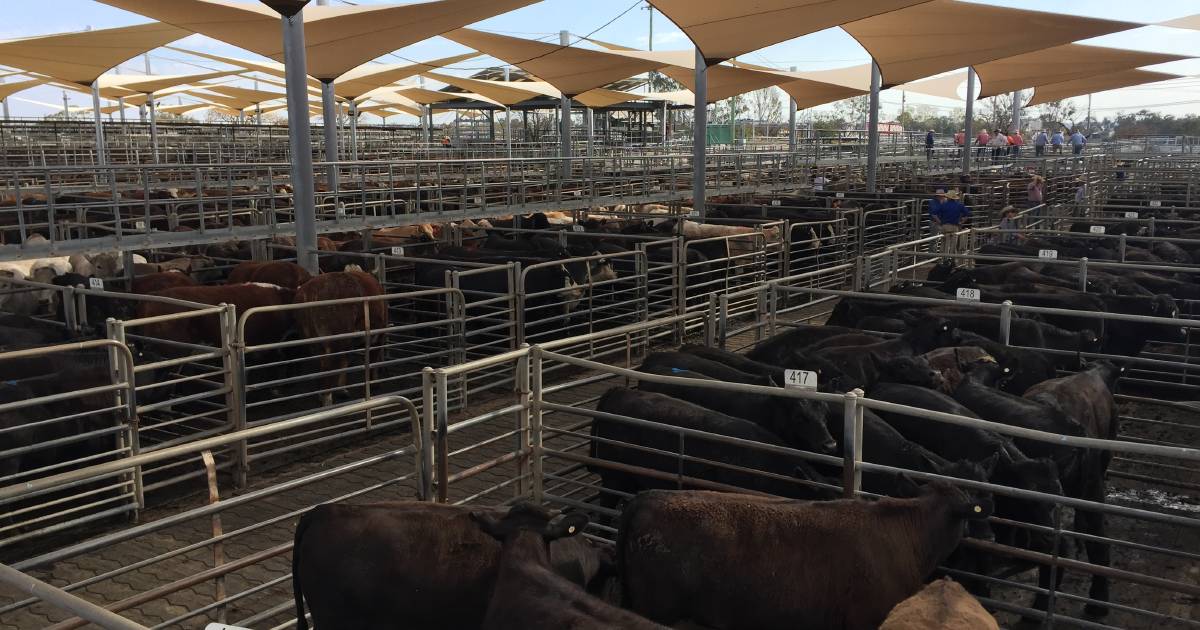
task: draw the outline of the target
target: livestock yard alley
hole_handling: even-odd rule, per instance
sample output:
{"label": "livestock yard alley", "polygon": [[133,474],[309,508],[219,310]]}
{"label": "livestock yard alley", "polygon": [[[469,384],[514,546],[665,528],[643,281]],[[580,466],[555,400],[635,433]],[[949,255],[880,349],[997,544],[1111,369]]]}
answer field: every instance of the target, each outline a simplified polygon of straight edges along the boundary
{"label": "livestock yard alley", "polygon": [[53,0],[11,8],[0,63],[0,628],[410,629],[641,628],[783,629],[1200,628],[1200,120],[1192,93],[1200,87],[1200,17],[1186,0],[1125,6],[1066,0],[1051,8],[1030,0],[774,0],[745,4],[703,0],[422,0]]}

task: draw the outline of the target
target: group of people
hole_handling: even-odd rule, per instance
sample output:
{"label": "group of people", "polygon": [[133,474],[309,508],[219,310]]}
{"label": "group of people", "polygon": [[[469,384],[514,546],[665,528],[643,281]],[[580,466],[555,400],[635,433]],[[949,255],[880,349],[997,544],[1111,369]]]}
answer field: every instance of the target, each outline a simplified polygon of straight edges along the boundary
{"label": "group of people", "polygon": [[[975,137],[976,157],[981,159],[990,148],[992,160],[1008,156],[1019,159],[1022,146],[1026,143],[1020,129],[1007,133],[1000,129],[990,131],[985,128]],[[1033,141],[1036,157],[1045,156],[1048,145],[1055,154],[1061,154],[1065,145],[1070,143],[1074,155],[1081,155],[1087,143],[1087,137],[1077,129],[1068,135],[1064,130],[1059,129],[1050,134],[1040,129],[1035,135]],[[966,140],[966,130],[961,130],[954,135],[955,146],[964,147]],[[930,131],[926,138],[927,154],[932,149],[930,141],[934,132]]]}

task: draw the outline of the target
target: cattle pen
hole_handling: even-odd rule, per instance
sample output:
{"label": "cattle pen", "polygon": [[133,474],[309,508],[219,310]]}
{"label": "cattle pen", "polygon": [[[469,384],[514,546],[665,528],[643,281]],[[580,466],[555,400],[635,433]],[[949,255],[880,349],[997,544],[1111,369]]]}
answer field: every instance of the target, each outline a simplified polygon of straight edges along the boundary
{"label": "cattle pen", "polygon": [[[1096,121],[1090,94],[1185,78],[1153,70],[1189,57],[1080,44],[1148,22],[1046,13],[956,0],[775,0],[753,3],[646,0],[625,8],[563,0],[434,0],[407,3],[289,0],[94,0],[125,19],[133,12],[151,23],[0,40],[0,629],[243,630],[625,627],[894,629],[888,616],[933,584],[962,595],[979,628],[1200,630],[1200,160],[1195,136],[1140,135],[1141,117]],[[813,71],[750,65],[743,59],[825,28],[848,38],[869,64]],[[670,52],[606,42],[640,7],[665,18],[689,48]],[[40,119],[21,118],[24,89],[86,89],[92,103]],[[944,36],[946,23],[996,25],[1003,42]],[[555,1],[576,32],[526,33]],[[925,97],[966,105],[962,115],[919,118]],[[855,121],[823,121],[817,106],[849,103]],[[881,92],[900,90],[898,122],[882,119]],[[411,45],[448,46],[445,58],[414,61]],[[152,72],[162,49],[191,74]],[[1086,94],[1088,111],[1081,125],[1067,104]],[[1155,26],[1200,30],[1196,15]],[[1054,144],[1034,130],[1074,126]],[[181,49],[195,33],[216,46]],[[195,106],[211,111],[206,122],[184,117]],[[145,54],[145,73],[119,71]],[[979,99],[993,99],[982,131]],[[264,58],[225,57],[223,47]]]}

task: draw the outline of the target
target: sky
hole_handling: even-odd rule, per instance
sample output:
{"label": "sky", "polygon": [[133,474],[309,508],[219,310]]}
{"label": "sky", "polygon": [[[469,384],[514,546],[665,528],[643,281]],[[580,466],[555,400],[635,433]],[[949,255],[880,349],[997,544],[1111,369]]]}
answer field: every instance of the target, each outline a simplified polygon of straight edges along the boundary
{"label": "sky", "polygon": [[[566,29],[576,38],[584,36],[646,49],[652,20],[654,50],[680,50],[692,47],[684,34],[657,11],[649,11],[644,0],[544,0],[536,4],[472,25],[476,28],[521,37],[558,42],[558,31]],[[40,0],[36,2],[7,2],[0,39],[144,23],[145,18],[89,0]],[[1145,108],[1178,116],[1200,112],[1200,58],[1147,68],[1189,77],[1158,84],[1099,93],[1092,98],[1093,117],[1101,118]],[[841,29],[828,29],[744,55],[741,60],[781,69],[817,70],[868,63],[868,53]],[[1200,13],[1200,3],[1195,0],[1154,0],[1148,3],[1125,0],[971,0],[986,4],[1146,23],[1158,22]],[[1200,31],[1151,26],[1083,41],[1083,43],[1200,57]],[[9,100],[13,116],[40,116],[56,111],[32,100],[61,108],[62,89],[41,87],[20,93]],[[184,74],[224,68],[219,64],[160,49],[150,54],[154,74]],[[453,55],[467,49],[442,38],[433,38],[378,59],[382,62],[418,61]],[[173,45],[235,57],[258,58],[254,55],[197,34]],[[962,101],[906,93],[907,104],[924,104],[946,113],[962,108]],[[452,66],[451,74],[466,75],[483,68],[502,64],[495,59],[480,57]],[[901,93],[890,89],[881,95],[882,120],[893,118],[900,109]],[[120,66],[120,73],[143,74],[143,63],[140,58]],[[90,95],[67,93],[72,105],[91,105]],[[329,0],[333,4],[385,4],[384,0]],[[998,36],[988,25],[960,25],[978,29],[982,37]],[[1075,100],[1082,115],[1087,105],[1086,96]],[[179,100],[168,96],[167,105]],[[391,122],[407,122],[396,116]],[[264,33],[265,38],[279,33]]]}

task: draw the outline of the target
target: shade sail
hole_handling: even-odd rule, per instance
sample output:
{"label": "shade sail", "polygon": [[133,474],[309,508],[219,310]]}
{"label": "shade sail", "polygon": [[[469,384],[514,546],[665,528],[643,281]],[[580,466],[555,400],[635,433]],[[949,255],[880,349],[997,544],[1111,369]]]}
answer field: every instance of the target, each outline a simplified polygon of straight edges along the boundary
{"label": "shade sail", "polygon": [[1164,22],[1159,23],[1159,25],[1186,29],[1200,30],[1200,14],[1184,17]]}
{"label": "shade sail", "polygon": [[648,0],[683,30],[701,51],[709,65],[784,41],[852,21],[920,4],[929,0],[756,0],[741,2],[726,0]]}
{"label": "shade sail", "polygon": [[678,105],[692,106],[695,102],[695,94],[689,90],[678,90],[676,91],[644,94],[640,96],[645,100],[652,101],[663,101]]}
{"label": "shade sail", "polygon": [[336,95],[352,100],[362,96],[375,89],[393,84],[426,71],[435,69],[480,56],[480,53],[472,52],[419,63],[407,64],[364,64],[338,77],[334,83]]}
{"label": "shade sail", "polygon": [[388,115],[394,115],[400,113],[404,113],[419,117],[423,114],[420,109],[392,103],[380,104],[361,106],[357,109],[361,113],[373,113],[378,115],[381,112],[392,112]]}
{"label": "shade sail", "polygon": [[239,69],[187,75],[104,75],[99,78],[99,84],[102,89],[108,87],[116,87],[138,93],[156,93],[169,88],[233,75],[241,73],[246,70]]}
{"label": "shade sail", "polygon": [[961,99],[965,97],[959,95],[958,89],[967,79],[967,71],[959,71],[942,76],[904,84],[896,87],[894,89],[949,99]]}
{"label": "shade sail", "polygon": [[182,115],[198,110],[217,107],[213,104],[200,102],[198,103],[186,103],[182,104],[156,107],[156,111]]}
{"label": "shade sail", "polygon": [[189,35],[188,31],[166,24],[153,23],[132,26],[0,41],[0,63],[24,70],[36,72],[61,80],[87,86],[115,66],[139,55]]}
{"label": "shade sail", "polygon": [[871,73],[871,65],[867,63],[854,66],[824,70],[799,72],[800,75],[811,80],[840,85],[864,91],[870,91]]}
{"label": "shade sail", "polygon": [[194,95],[212,103],[220,105],[234,111],[239,111],[253,107],[256,103],[253,101],[242,98],[233,97],[215,93],[211,93],[207,92],[196,92]]}
{"label": "shade sail", "polygon": [[[202,85],[198,86],[190,85],[180,85],[161,90],[154,93],[155,98],[161,98],[175,94],[188,95],[193,90],[206,87]],[[126,105],[135,106],[139,106],[146,103],[149,99],[149,94],[142,93],[138,93],[131,96],[125,96],[124,98]]]}
{"label": "shade sail", "polygon": [[[197,51],[168,46],[167,49],[239,67],[244,69],[257,71],[280,78],[285,78],[285,68],[283,64],[272,61],[262,61],[228,57]],[[310,88],[320,88],[320,82],[309,77],[308,81]]]}
{"label": "shade sail", "polygon": [[465,90],[469,90],[487,97],[504,105],[513,105],[544,94],[531,85],[526,86],[524,82],[488,81],[427,72],[422,76]]}
{"label": "shade sail", "polygon": [[[797,108],[804,109],[869,93],[869,89],[861,89],[844,85],[813,80],[804,73],[781,71],[762,66],[738,62],[734,65],[739,69],[768,73],[779,78],[775,84],[786,93],[796,102]],[[709,68],[709,72],[724,66],[714,66]]]}
{"label": "shade sail", "polygon": [[45,80],[35,78],[17,82],[0,84],[0,100],[6,99],[12,95],[45,83]]}
{"label": "shade sail", "polygon": [[1029,107],[1066,98],[1149,83],[1180,78],[1178,75],[1134,69],[1116,71],[1097,76],[1069,81],[1037,86],[1033,97],[1024,107]]}
{"label": "shade sail", "polygon": [[1137,24],[1054,13],[1031,11],[949,0],[933,0],[907,8],[847,24],[842,27],[869,52],[879,66],[885,88],[956,69],[1141,26]]}
{"label": "shade sail", "polygon": [[574,96],[638,74],[663,67],[664,63],[632,56],[541,42],[469,29],[459,29],[442,35],[451,40],[517,66],[549,83],[566,95]]}
{"label": "shade sail", "polygon": [[285,93],[245,88],[236,86],[220,85],[202,85],[205,90],[244,101],[252,105],[273,100],[287,98]]}
{"label": "shade sail", "polygon": [[1104,74],[1116,70],[1122,70],[1186,59],[1186,56],[1147,52],[1076,44],[1072,43],[980,64],[975,67],[981,82],[980,99],[1035,86],[1062,82]]}
{"label": "shade sail", "polygon": [[575,96],[574,100],[582,104],[587,107],[602,108],[611,106],[626,102],[641,100],[647,95],[633,93],[624,91],[601,88],[597,88]]}
{"label": "shade sail", "polygon": [[[472,23],[534,3],[539,0],[436,0],[400,5],[367,5],[309,6],[304,13],[308,75],[323,80],[332,80],[358,66],[389,52]],[[284,60],[279,15],[259,3],[250,4],[221,0],[98,0],[106,4],[124,9],[228,43],[278,61]]]}

